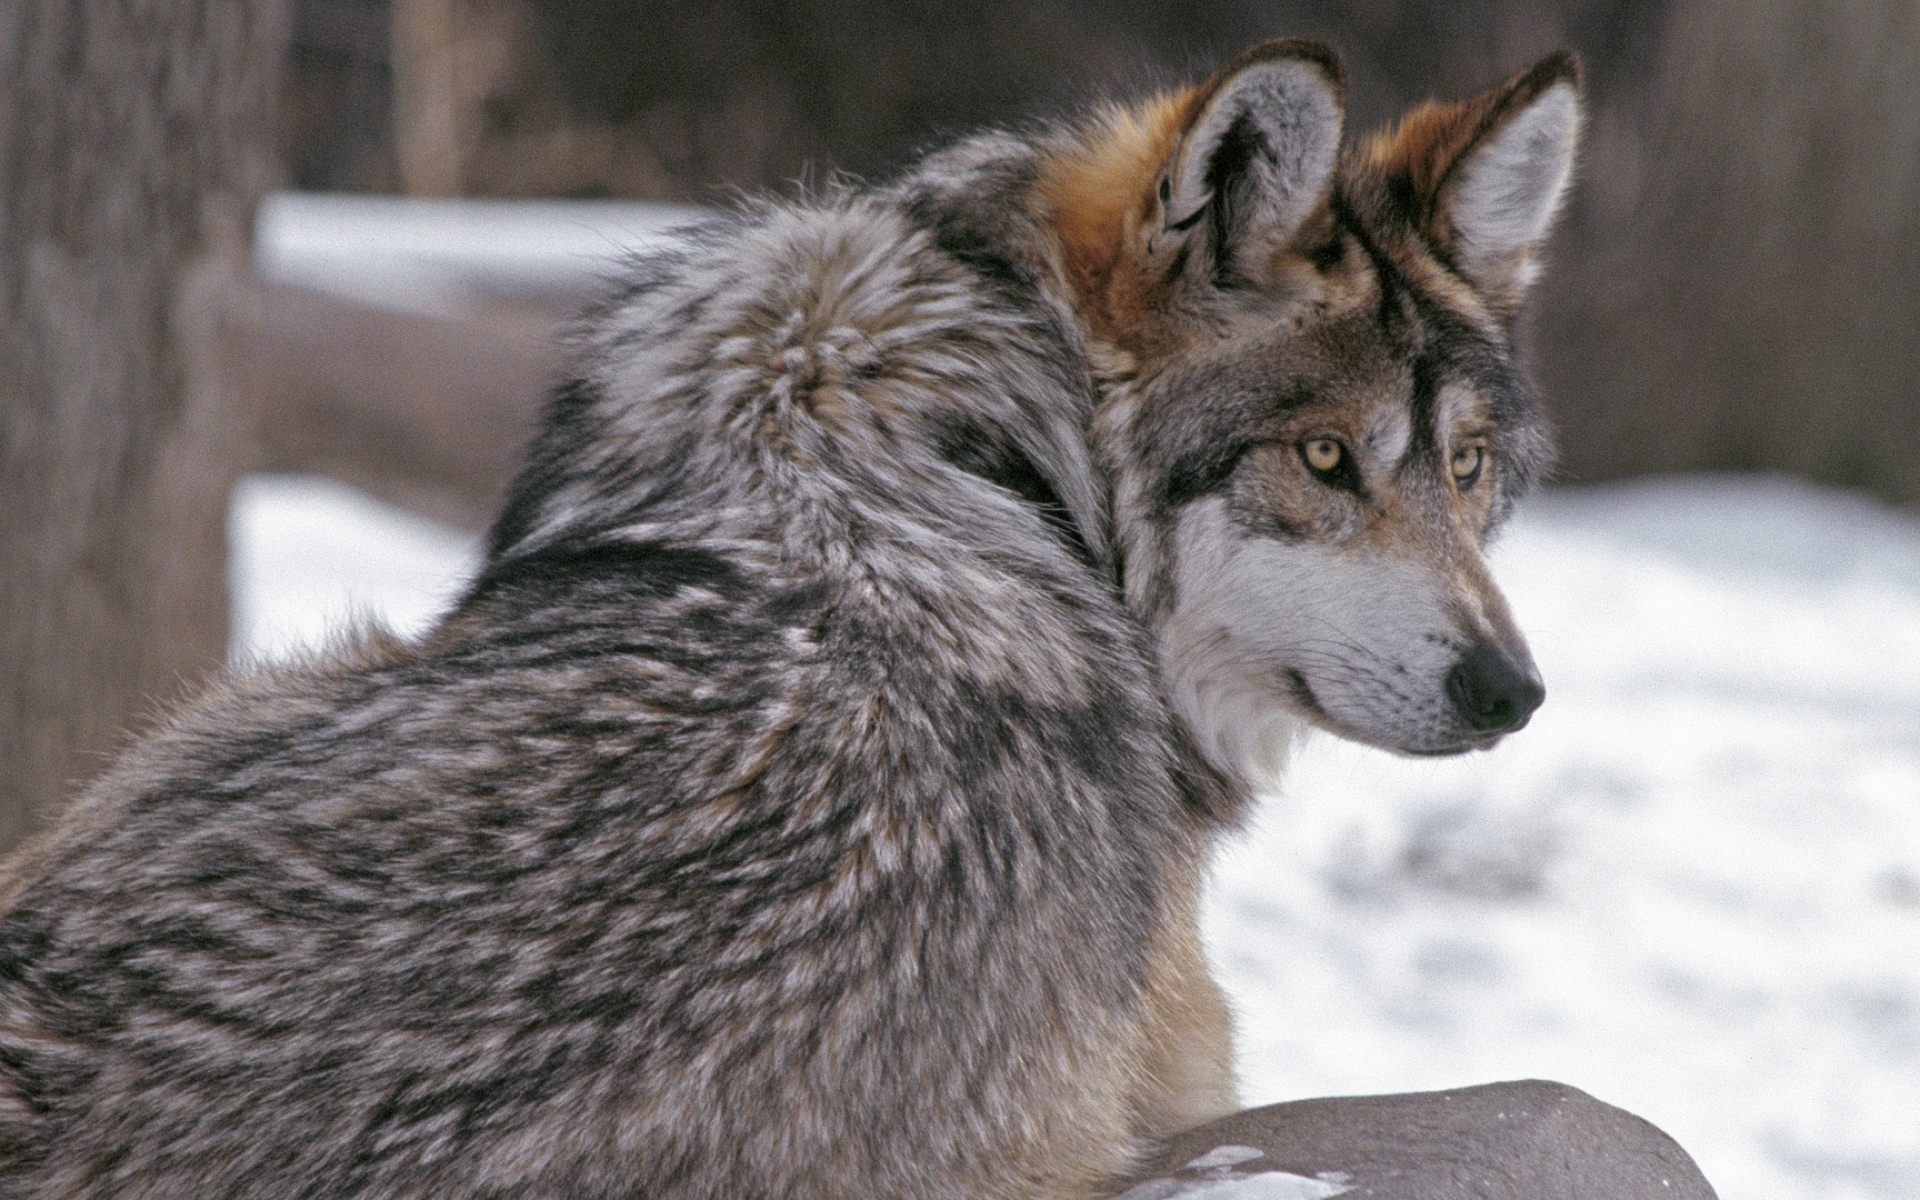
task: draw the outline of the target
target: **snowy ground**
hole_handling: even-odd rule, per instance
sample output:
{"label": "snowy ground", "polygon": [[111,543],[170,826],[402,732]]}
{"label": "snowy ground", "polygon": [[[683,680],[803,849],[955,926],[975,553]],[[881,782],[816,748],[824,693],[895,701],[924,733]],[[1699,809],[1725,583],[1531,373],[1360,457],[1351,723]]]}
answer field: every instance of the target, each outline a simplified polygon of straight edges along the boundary
{"label": "snowy ground", "polygon": [[[1549,684],[1549,700],[1530,728],[1496,751],[1462,760],[1412,763],[1324,738],[1308,744],[1256,831],[1224,856],[1208,925],[1216,957],[1241,1012],[1245,1097],[1252,1103],[1320,1094],[1409,1090],[1530,1076],[1558,1078],[1647,1116],[1687,1145],[1727,1200],[1920,1197],[1920,519],[1783,482],[1714,480],[1561,491],[1534,501],[1494,557]],[[422,629],[474,564],[472,541],[324,481],[255,476],[240,491],[233,514],[237,657],[285,655],[351,616],[379,616],[405,631]]]}

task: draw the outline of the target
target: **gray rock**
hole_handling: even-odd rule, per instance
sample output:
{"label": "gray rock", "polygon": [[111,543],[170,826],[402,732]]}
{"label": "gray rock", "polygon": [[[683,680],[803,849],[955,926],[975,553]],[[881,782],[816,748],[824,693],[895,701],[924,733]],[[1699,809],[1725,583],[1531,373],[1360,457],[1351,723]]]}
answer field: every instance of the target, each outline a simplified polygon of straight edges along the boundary
{"label": "gray rock", "polygon": [[1248,1110],[1179,1136],[1118,1200],[1317,1200],[1338,1196],[1353,1200],[1716,1200],[1716,1194],[1685,1150],[1651,1123],[1563,1084],[1521,1080],[1439,1092],[1313,1099]]}

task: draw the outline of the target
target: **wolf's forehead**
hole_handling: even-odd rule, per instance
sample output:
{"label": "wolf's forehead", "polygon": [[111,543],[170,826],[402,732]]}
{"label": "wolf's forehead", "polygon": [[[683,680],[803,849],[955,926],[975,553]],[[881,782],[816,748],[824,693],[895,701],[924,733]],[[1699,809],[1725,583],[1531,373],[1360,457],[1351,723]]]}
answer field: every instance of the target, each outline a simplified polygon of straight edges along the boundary
{"label": "wolf's forehead", "polygon": [[1398,465],[1420,447],[1435,449],[1446,447],[1468,427],[1484,417],[1485,399],[1468,383],[1452,379],[1438,388],[1434,404],[1420,407],[1410,395],[1379,400],[1372,411],[1364,415],[1358,438],[1358,450],[1371,468],[1385,473]]}
{"label": "wolf's forehead", "polygon": [[1377,415],[1379,445],[1404,451],[1410,443],[1417,447],[1429,434],[1442,436],[1459,425],[1484,419],[1505,394],[1521,388],[1505,329],[1476,291],[1423,244],[1397,244],[1389,250],[1351,227],[1341,232],[1364,252],[1344,256],[1338,292],[1343,293],[1345,318],[1329,326],[1328,333],[1336,342],[1356,340],[1370,344],[1371,352],[1353,356],[1371,359],[1406,387],[1392,389],[1396,403]]}
{"label": "wolf's forehead", "polygon": [[1388,405],[1375,415],[1360,439],[1362,452],[1373,469],[1380,472],[1388,471],[1401,462],[1408,452],[1412,438],[1412,415],[1401,405]]}
{"label": "wolf's forehead", "polygon": [[1428,343],[1465,334],[1476,339],[1504,337],[1504,323],[1478,289],[1439,253],[1415,223],[1414,214],[1395,205],[1355,204],[1343,190],[1333,202],[1328,245],[1316,254],[1334,291],[1349,305],[1371,307],[1380,321],[1395,328],[1401,337]]}

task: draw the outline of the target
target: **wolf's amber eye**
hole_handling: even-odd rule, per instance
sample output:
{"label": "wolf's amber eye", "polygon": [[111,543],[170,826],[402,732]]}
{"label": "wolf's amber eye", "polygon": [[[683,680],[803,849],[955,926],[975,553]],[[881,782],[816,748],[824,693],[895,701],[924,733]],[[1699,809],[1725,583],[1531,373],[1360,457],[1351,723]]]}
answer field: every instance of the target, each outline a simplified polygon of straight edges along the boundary
{"label": "wolf's amber eye", "polygon": [[1337,439],[1321,437],[1308,440],[1302,446],[1303,457],[1308,466],[1315,471],[1324,474],[1333,472],[1340,466],[1345,454],[1344,447]]}
{"label": "wolf's amber eye", "polygon": [[1458,487],[1462,490],[1470,488],[1477,480],[1483,468],[1486,453],[1481,445],[1465,445],[1453,451],[1450,461],[1450,471]]}

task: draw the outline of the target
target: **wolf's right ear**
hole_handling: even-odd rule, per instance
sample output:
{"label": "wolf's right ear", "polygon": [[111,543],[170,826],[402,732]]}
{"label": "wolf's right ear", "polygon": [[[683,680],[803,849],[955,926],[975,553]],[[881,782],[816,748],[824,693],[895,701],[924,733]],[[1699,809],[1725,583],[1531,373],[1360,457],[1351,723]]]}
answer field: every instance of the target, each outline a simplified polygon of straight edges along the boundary
{"label": "wolf's right ear", "polygon": [[1264,267],[1326,200],[1343,131],[1346,83],[1337,55],[1322,44],[1299,39],[1276,39],[1256,46],[1228,64],[1199,88],[1189,118],[1158,183],[1160,222],[1149,243],[1159,252],[1187,246],[1203,252],[1178,257],[1188,272],[1203,264],[1215,284],[1259,277]]}

